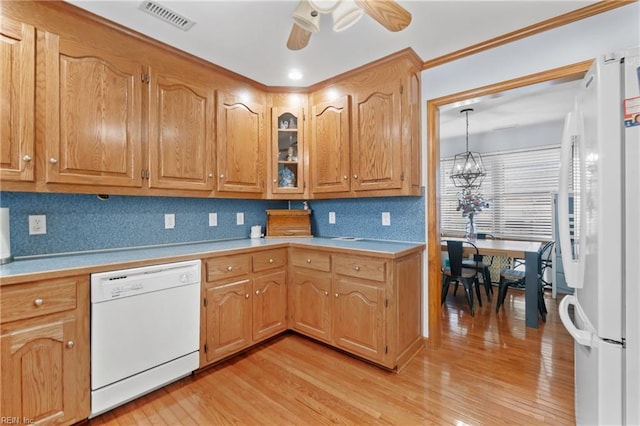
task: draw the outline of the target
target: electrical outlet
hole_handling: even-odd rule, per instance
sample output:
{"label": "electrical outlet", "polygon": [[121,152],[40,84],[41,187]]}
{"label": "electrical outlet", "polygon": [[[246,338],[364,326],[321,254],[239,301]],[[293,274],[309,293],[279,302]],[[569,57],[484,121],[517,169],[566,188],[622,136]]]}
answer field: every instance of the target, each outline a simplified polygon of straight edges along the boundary
{"label": "electrical outlet", "polygon": [[336,216],[335,212],[329,212],[329,224],[335,224],[336,222]]}
{"label": "electrical outlet", "polygon": [[218,224],[218,220],[217,213],[209,213],[209,227],[216,227]]}
{"label": "electrical outlet", "polygon": [[238,212],[236,216],[237,218],[237,225],[244,225],[244,213],[242,212]]}
{"label": "electrical outlet", "polygon": [[382,226],[390,226],[390,212],[382,212],[381,218],[382,220]]}
{"label": "electrical outlet", "polygon": [[174,229],[175,227],[175,214],[165,214],[164,219],[164,223],[165,229]]}
{"label": "electrical outlet", "polygon": [[46,234],[46,215],[28,215],[29,227],[29,235],[39,235]]}

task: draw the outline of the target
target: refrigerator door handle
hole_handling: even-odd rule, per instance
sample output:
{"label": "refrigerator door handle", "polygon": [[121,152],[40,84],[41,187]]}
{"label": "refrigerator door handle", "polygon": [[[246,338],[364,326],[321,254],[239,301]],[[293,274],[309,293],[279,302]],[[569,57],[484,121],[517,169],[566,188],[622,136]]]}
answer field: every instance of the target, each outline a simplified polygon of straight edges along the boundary
{"label": "refrigerator door handle", "polygon": [[559,312],[561,321],[567,330],[576,342],[583,346],[590,347],[594,344],[593,339],[593,333],[585,330],[581,330],[577,328],[569,315],[569,306],[574,306],[574,315],[579,316],[584,324],[588,322],[580,306],[577,302],[577,299],[572,294],[564,296],[559,305]]}
{"label": "refrigerator door handle", "polygon": [[582,288],[582,281],[578,276],[578,263],[573,257],[573,252],[571,244],[569,217],[569,172],[572,167],[571,154],[573,137],[577,135],[576,116],[578,112],[569,112],[566,117],[564,127],[561,144],[561,153],[560,172],[558,202],[558,223],[561,257],[565,275],[565,279],[569,287],[576,288]]}

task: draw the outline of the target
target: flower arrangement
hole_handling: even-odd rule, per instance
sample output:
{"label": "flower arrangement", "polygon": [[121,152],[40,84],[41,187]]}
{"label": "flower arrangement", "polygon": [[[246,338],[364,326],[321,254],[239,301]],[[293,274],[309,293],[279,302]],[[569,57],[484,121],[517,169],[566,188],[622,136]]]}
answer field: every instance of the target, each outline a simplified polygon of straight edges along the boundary
{"label": "flower arrangement", "polygon": [[489,203],[481,194],[474,192],[469,188],[464,188],[458,195],[458,204],[457,211],[462,211],[462,217],[470,217],[472,221],[472,219],[474,214],[481,212],[485,208],[489,208]]}

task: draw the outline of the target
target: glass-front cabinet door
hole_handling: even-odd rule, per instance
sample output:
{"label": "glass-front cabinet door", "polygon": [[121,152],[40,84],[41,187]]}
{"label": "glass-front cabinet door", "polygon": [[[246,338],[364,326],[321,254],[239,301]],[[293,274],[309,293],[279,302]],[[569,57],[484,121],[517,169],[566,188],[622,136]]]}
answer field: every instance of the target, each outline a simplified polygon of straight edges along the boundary
{"label": "glass-front cabinet door", "polygon": [[303,194],[305,185],[303,169],[304,157],[302,138],[303,132],[303,109],[297,109],[273,107],[273,127],[272,152],[273,159],[272,176],[272,193],[277,194]]}

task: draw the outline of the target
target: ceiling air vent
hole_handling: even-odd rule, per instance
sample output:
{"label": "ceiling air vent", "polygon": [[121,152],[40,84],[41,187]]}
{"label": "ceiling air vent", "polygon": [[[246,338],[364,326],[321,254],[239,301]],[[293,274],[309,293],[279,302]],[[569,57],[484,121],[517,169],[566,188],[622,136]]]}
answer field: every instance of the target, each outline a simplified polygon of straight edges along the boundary
{"label": "ceiling air vent", "polygon": [[147,0],[140,5],[139,9],[159,19],[185,31],[189,30],[195,23],[195,22],[153,1]]}

